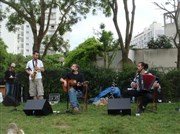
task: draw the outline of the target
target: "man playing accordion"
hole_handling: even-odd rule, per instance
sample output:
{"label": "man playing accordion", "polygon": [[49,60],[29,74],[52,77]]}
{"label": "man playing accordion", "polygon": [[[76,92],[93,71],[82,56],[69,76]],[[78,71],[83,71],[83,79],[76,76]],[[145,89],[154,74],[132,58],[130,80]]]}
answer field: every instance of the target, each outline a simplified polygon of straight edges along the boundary
{"label": "man playing accordion", "polygon": [[155,88],[158,91],[162,90],[161,89],[161,85],[160,87],[159,80],[155,76],[150,73],[149,74],[147,70],[149,65],[143,62],[139,62],[137,65],[137,73],[134,78],[132,82],[131,83],[131,90],[125,90],[123,93],[123,97],[137,97],[141,96],[142,99],[141,100],[140,104],[137,106],[139,107],[137,112],[139,113],[137,114],[143,113],[148,103],[151,102],[152,102],[153,96],[153,94],[152,94]]}

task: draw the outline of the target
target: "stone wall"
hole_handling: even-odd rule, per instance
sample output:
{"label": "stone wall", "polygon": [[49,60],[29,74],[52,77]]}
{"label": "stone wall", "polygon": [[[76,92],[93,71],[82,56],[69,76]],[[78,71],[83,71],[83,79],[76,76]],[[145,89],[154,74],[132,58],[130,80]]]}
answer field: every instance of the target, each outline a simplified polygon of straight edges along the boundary
{"label": "stone wall", "polygon": [[[150,68],[159,67],[168,68],[172,68],[176,67],[177,55],[177,49],[175,48],[171,48],[173,49],[144,49],[130,50],[129,54],[129,58],[133,63],[137,63],[141,61],[148,63]],[[121,51],[118,51],[110,67],[116,69],[121,69],[121,62],[122,58]],[[98,57],[97,60],[97,65],[101,67],[103,67],[103,59],[102,57]]]}

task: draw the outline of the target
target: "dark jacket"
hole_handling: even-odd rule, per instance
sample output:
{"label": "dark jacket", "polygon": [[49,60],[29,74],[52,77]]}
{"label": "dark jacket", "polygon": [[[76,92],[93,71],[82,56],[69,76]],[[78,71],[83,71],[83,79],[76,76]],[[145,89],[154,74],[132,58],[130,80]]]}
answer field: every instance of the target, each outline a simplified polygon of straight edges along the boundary
{"label": "dark jacket", "polygon": [[[15,75],[15,71],[13,71],[7,70],[5,73],[5,82],[7,83],[11,83],[9,84],[14,83]],[[12,76],[12,77],[11,78],[11,76]]]}

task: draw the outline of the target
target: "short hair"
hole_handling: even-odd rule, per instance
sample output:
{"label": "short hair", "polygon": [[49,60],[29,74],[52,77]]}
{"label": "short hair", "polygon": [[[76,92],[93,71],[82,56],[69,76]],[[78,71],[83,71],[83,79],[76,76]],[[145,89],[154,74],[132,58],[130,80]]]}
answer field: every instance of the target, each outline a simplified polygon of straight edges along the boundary
{"label": "short hair", "polygon": [[33,54],[38,53],[40,52],[36,50],[35,51],[34,49]]}

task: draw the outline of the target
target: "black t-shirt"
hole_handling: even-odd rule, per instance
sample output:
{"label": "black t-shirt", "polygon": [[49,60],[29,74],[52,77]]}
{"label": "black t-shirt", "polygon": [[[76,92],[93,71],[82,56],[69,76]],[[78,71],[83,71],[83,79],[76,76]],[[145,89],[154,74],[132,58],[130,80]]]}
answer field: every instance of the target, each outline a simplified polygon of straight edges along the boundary
{"label": "black t-shirt", "polygon": [[[83,83],[85,80],[84,75],[82,73],[74,74],[71,72],[69,73],[67,73],[63,78],[63,79],[72,80],[76,80],[76,82],[78,82]],[[80,87],[74,86],[75,89],[79,88],[77,89],[82,89],[82,87]]]}
{"label": "black t-shirt", "polygon": [[80,73],[76,74],[74,74],[71,72],[69,73],[67,73],[63,78],[63,79],[76,80],[78,82],[84,82],[84,75]]}

